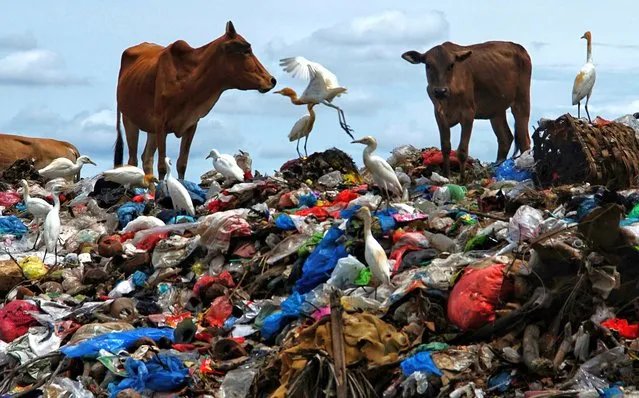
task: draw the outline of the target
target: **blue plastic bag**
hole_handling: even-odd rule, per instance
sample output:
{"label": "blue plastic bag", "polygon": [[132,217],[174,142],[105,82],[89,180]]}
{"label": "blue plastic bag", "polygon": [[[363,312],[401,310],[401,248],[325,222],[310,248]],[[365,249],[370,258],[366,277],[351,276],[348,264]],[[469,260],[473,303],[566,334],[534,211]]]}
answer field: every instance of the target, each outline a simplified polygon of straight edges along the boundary
{"label": "blue plastic bag", "polygon": [[512,159],[507,159],[498,166],[495,171],[495,179],[498,181],[508,180],[519,181],[523,181],[531,178],[531,174],[529,170],[525,170],[519,169],[515,167],[515,161]]}
{"label": "blue plastic bag", "polygon": [[592,198],[588,198],[583,201],[578,207],[577,212],[577,220],[581,220],[585,217],[591,212],[598,206],[598,203],[596,199]]}
{"label": "blue plastic bag", "polygon": [[280,214],[276,219],[276,227],[283,230],[295,230],[296,228],[294,223],[290,216],[287,214]]}
{"label": "blue plastic bag", "polygon": [[171,392],[182,388],[188,381],[189,371],[180,359],[169,354],[164,353],[160,353],[147,362],[140,361],[132,358],[127,358],[125,364],[125,368],[129,376],[116,385],[115,383],[110,383],[108,387],[110,394],[110,398],[115,398],[119,392],[131,388],[140,393],[146,390],[161,392]]}
{"label": "blue plastic bag", "polygon": [[143,337],[147,337],[155,341],[163,337],[167,338],[174,342],[174,329],[170,328],[156,329],[158,328],[140,328],[128,331],[114,332],[104,334],[82,341],[75,345],[68,345],[59,349],[63,354],[70,358],[97,357],[100,349],[104,349],[111,352],[116,352],[129,347],[137,340]]}
{"label": "blue plastic bag", "polygon": [[344,246],[336,243],[337,239],[342,236],[344,232],[334,225],[329,229],[320,242],[313,251],[306,259],[302,268],[302,277],[296,281],[294,291],[303,294],[310,291],[320,284],[328,280],[339,259],[348,255]]}
{"label": "blue plastic bag", "polygon": [[166,224],[174,224],[186,222],[188,223],[192,223],[196,221],[196,218],[192,216],[188,215],[177,215],[171,218],[170,218]]}
{"label": "blue plastic bag", "polygon": [[122,229],[130,222],[136,218],[143,213],[145,206],[146,205],[142,203],[128,202],[119,207],[117,211],[117,215],[119,222],[119,228]]}
{"label": "blue plastic bag", "polygon": [[0,235],[14,235],[19,238],[27,233],[27,227],[23,224],[21,220],[15,216],[11,215],[12,216],[0,216]]}
{"label": "blue plastic bag", "polygon": [[509,388],[512,382],[511,370],[503,370],[490,378],[488,381],[488,387],[492,390],[496,390],[500,392],[506,392]]}
{"label": "blue plastic bag", "polygon": [[[392,216],[394,214],[398,213],[397,209],[391,208],[383,210],[372,212],[372,216],[378,218],[380,223],[381,228],[383,233],[387,233],[392,230],[396,227],[396,222]],[[340,217],[343,219],[349,219],[354,216],[357,211],[362,206],[356,205],[351,208],[342,210],[340,213]]]}
{"label": "blue plastic bag", "polygon": [[299,196],[299,206],[306,206],[310,208],[311,208],[317,205],[317,197],[312,193],[311,193],[307,195],[303,195]]}
{"label": "blue plastic bag", "polygon": [[265,340],[269,340],[280,332],[286,324],[298,317],[305,299],[305,295],[301,295],[294,291],[281,305],[281,310],[271,314],[264,319],[262,327],[260,331]]}
{"label": "blue plastic bag", "polygon": [[424,372],[430,375],[442,376],[442,372],[438,368],[432,359],[430,351],[422,351],[411,357],[401,362],[400,366],[406,378],[415,372],[420,371]]}

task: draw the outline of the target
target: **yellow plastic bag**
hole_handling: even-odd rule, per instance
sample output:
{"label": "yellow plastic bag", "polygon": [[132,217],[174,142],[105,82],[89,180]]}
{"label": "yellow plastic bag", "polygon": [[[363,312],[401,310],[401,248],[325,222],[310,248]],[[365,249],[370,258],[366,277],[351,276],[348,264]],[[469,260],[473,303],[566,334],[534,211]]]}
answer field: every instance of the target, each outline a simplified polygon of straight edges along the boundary
{"label": "yellow plastic bag", "polygon": [[38,279],[44,276],[48,271],[48,270],[40,258],[36,256],[27,256],[19,261],[18,263],[27,279],[32,280]]}

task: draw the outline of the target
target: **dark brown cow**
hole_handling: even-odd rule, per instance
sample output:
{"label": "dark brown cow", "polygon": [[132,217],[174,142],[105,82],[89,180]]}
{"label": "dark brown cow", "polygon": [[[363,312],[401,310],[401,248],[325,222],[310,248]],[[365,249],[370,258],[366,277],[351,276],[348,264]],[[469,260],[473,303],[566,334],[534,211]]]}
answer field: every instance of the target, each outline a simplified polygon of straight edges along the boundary
{"label": "dark brown cow", "polygon": [[275,86],[276,80],[252,53],[251,45],[235,31],[233,24],[229,21],[224,35],[199,48],[193,48],[181,39],[166,47],[150,43],[143,43],[126,49],[122,55],[117,90],[117,136],[114,160],[114,167],[123,163],[123,144],[120,126],[120,116],[125,128],[129,153],[129,165],[137,166],[137,148],[140,129],[147,132],[147,141],[142,158],[144,171],[152,175],[155,150],[159,152],[158,172],[160,179],[165,175],[166,135],[172,132],[181,140],[180,152],[177,162],[178,178],[184,178],[191,144],[199,120],[208,114],[224,91],[229,89],[256,90],[264,94]]}
{"label": "dark brown cow", "polygon": [[78,149],[68,142],[45,138],[38,138],[9,134],[0,134],[0,169],[3,170],[9,167],[18,159],[33,159],[35,163],[35,168],[40,169],[45,167],[51,163],[54,159],[62,157],[67,158],[75,162],[80,155]]}
{"label": "dark brown cow", "polygon": [[506,110],[510,107],[515,119],[515,154],[519,150],[523,152],[530,148],[528,125],[530,114],[530,90],[532,67],[530,56],[522,46],[513,42],[491,41],[473,45],[463,46],[448,42],[435,46],[423,54],[416,51],[408,51],[401,57],[412,64],[424,63],[428,82],[427,91],[435,109],[435,117],[439,128],[442,152],[444,159],[444,173],[447,177],[450,172],[450,153],[451,149],[450,128],[460,123],[462,132],[457,155],[461,165],[461,178],[464,179],[464,172],[473,122],[476,119],[489,119],[498,141],[498,150],[497,161],[502,161],[507,158],[513,139],[513,135],[507,123]]}

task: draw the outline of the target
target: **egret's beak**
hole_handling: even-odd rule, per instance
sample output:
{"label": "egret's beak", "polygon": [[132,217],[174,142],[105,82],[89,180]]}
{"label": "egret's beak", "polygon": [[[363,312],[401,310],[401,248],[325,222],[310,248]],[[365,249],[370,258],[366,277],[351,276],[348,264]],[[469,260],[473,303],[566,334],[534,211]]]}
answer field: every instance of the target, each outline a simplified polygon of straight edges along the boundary
{"label": "egret's beak", "polygon": [[87,162],[93,165],[97,166],[97,165],[94,161],[90,160]]}
{"label": "egret's beak", "polygon": [[581,39],[585,39],[586,37],[585,33],[584,35],[581,36]]}
{"label": "egret's beak", "polygon": [[352,145],[354,143],[362,143],[362,141],[360,138],[359,140],[355,140],[351,141]]}
{"label": "egret's beak", "polygon": [[210,153],[206,156],[205,160],[206,159],[208,159],[212,157]]}
{"label": "egret's beak", "polygon": [[282,90],[277,90],[279,91],[274,91],[273,94],[282,94]]}

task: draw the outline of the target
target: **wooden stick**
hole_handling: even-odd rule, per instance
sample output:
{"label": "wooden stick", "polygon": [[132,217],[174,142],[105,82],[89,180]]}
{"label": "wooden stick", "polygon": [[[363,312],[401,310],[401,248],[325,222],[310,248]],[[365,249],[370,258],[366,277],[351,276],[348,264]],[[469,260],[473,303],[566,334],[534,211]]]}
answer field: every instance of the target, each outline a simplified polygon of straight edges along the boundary
{"label": "wooden stick", "polygon": [[344,348],[344,334],[342,312],[343,311],[340,300],[340,295],[338,290],[334,290],[331,294],[330,298],[331,314],[331,328],[332,342],[333,358],[335,366],[335,371],[337,378],[337,398],[346,398],[346,364]]}

